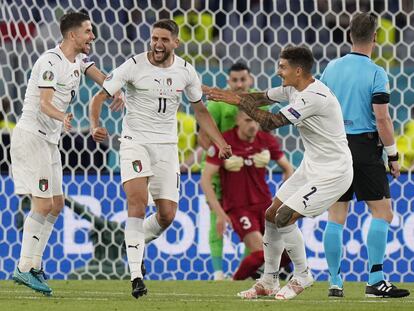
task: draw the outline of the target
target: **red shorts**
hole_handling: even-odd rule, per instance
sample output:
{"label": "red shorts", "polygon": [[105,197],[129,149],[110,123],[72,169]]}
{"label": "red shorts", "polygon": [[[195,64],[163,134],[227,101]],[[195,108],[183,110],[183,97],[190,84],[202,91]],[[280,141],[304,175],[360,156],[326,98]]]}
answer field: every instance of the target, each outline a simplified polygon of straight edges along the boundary
{"label": "red shorts", "polygon": [[234,231],[238,234],[242,241],[246,235],[251,232],[258,231],[264,234],[265,220],[265,213],[270,204],[254,209],[243,209],[241,208],[237,209],[233,209],[227,213],[229,217],[230,217]]}

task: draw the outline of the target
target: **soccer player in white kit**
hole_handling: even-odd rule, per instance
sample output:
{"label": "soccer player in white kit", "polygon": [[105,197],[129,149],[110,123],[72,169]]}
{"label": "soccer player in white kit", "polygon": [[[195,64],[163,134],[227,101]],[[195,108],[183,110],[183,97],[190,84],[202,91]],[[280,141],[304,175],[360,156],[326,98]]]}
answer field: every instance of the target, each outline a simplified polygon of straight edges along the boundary
{"label": "soccer player in white kit", "polygon": [[[272,130],[279,127],[292,124],[298,128],[305,150],[302,162],[296,171],[278,190],[272,204],[266,211],[265,233],[263,238],[265,262],[264,273],[252,288],[237,294],[243,298],[250,299],[260,296],[273,296],[277,299],[291,299],[313,284],[313,278],[308,268],[303,237],[296,223],[297,219],[304,217],[315,217],[327,210],[349,187],[353,179],[352,159],[346,138],[340,104],[327,86],[312,77],[311,71],[314,61],[312,53],[307,47],[286,47],[280,54],[278,74],[282,79],[282,86],[270,89],[265,93],[254,93],[239,95],[232,92],[205,87],[204,91],[209,99],[223,101],[240,106],[247,114],[260,123],[264,130]],[[285,247],[294,265],[294,276],[284,287],[280,289],[278,275],[281,255]],[[272,114],[257,107],[283,101],[290,102],[276,114]]]}
{"label": "soccer player in white kit", "polygon": [[90,18],[83,13],[73,12],[64,15],[61,20],[60,27],[63,40],[58,46],[43,53],[34,65],[27,87],[23,108],[23,113],[14,130],[11,141],[11,151],[12,172],[16,194],[23,195],[31,194],[32,206],[31,212],[25,220],[24,224],[20,259],[13,275],[14,280],[44,294],[50,295],[52,290],[45,281],[45,277],[41,264],[42,256],[58,216],[64,205],[64,198],[62,190],[62,166],[58,144],[61,134],[63,124],[65,130],[71,130],[72,113],[66,113],[67,108],[79,91],[79,86],[82,72],[102,86],[105,76],[86,56],[90,51],[90,46],[95,37],[93,33]]}
{"label": "soccer player in white kit", "polygon": [[[126,87],[126,114],[123,119],[123,126],[120,142],[120,157],[121,177],[128,204],[128,216],[125,227],[125,242],[132,283],[132,296],[138,298],[147,293],[142,274],[141,266],[145,244],[158,237],[173,221],[177,209],[180,177],[177,144],[177,120],[176,115],[184,92],[192,106],[197,120],[220,150],[220,156],[226,158],[231,157],[231,148],[225,141],[201,100],[202,94],[201,83],[193,66],[174,54],[174,50],[179,44],[177,24],[171,20],[160,20],[153,25],[149,52],[142,53],[130,58],[108,76],[103,85],[103,90],[92,98],[90,109],[91,130],[94,139],[99,142],[107,138],[107,130],[99,126],[99,118],[103,102],[124,86]],[[145,209],[148,204],[148,191],[149,189],[158,211],[145,219]]]}

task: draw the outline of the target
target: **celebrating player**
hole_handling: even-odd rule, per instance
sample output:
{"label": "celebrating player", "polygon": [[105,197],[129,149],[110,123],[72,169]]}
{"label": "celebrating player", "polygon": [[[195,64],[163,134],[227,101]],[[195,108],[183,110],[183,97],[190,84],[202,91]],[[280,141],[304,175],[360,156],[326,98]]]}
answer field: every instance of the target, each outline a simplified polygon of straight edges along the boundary
{"label": "celebrating player", "polygon": [[[224,140],[201,100],[202,96],[201,83],[192,65],[173,53],[179,44],[177,24],[171,20],[160,20],[154,24],[151,36],[151,50],[132,57],[110,74],[103,84],[104,89],[92,99],[90,114],[92,135],[98,143],[107,137],[107,131],[98,124],[102,103],[125,85],[127,89],[126,96],[126,104],[127,112],[123,120],[123,130],[121,136],[120,155],[122,184],[127,197],[128,213],[125,229],[125,239],[132,283],[132,295],[137,298],[147,293],[141,270],[141,265],[145,244],[159,236],[172,222],[175,216],[179,194],[180,175],[177,146],[177,122],[176,115],[183,91],[191,103],[197,120],[219,148],[220,157],[227,158],[231,156],[231,148]],[[148,188],[157,207],[157,212],[144,220],[146,207],[148,203]]]}
{"label": "celebrating player", "polygon": [[[45,294],[51,295],[52,290],[45,281],[44,274],[41,263],[44,250],[58,216],[64,205],[64,199],[62,189],[62,166],[58,144],[62,129],[62,123],[66,130],[71,130],[72,113],[66,113],[67,108],[78,92],[82,72],[99,84],[103,84],[105,76],[86,56],[90,51],[90,46],[95,37],[93,33],[90,18],[82,13],[73,12],[64,15],[61,20],[60,27],[63,40],[58,46],[45,52],[36,62],[31,73],[25,96],[22,116],[16,126],[11,139],[11,151],[12,171],[16,194],[30,194],[32,201],[32,209],[24,223],[20,260],[13,274],[13,280]],[[119,100],[113,104],[120,104]]]}
{"label": "celebrating player", "polygon": [[[313,78],[311,71],[314,61],[312,53],[307,47],[287,47],[281,51],[278,67],[278,74],[282,79],[283,86],[270,89],[265,93],[258,93],[238,95],[230,91],[208,88],[204,90],[210,99],[223,101],[240,106],[247,114],[260,123],[265,131],[292,124],[298,128],[305,150],[302,163],[292,176],[282,185],[272,203],[266,212],[265,233],[263,239],[265,264],[263,276],[248,290],[238,293],[243,298],[255,298],[259,296],[267,296],[276,294],[275,299],[291,299],[313,284],[314,280],[307,264],[303,236],[296,223],[297,219],[308,216],[312,217],[322,214],[350,187],[353,175],[351,154],[347,144],[340,105],[329,89],[321,82]],[[294,275],[283,288],[279,289],[278,273],[281,254],[285,247],[294,265]],[[276,114],[261,110],[257,107],[280,101],[289,101],[288,105],[283,108]]]}

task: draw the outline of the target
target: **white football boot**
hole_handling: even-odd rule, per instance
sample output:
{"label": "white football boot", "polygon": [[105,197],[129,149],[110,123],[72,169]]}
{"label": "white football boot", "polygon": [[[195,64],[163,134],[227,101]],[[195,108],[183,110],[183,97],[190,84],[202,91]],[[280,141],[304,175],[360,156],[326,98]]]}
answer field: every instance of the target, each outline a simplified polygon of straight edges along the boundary
{"label": "white football boot", "polygon": [[279,290],[275,296],[275,299],[280,300],[284,300],[291,299],[295,297],[305,290],[307,288],[313,285],[314,281],[313,277],[309,269],[307,270],[307,274],[305,277],[301,276],[296,276],[294,275],[290,281],[283,287]]}
{"label": "white football boot", "polygon": [[256,299],[260,297],[267,297],[272,296],[274,297],[280,289],[279,279],[277,279],[274,283],[270,283],[266,282],[261,278],[256,280],[256,282],[250,289],[237,293],[237,296],[242,298],[243,299]]}

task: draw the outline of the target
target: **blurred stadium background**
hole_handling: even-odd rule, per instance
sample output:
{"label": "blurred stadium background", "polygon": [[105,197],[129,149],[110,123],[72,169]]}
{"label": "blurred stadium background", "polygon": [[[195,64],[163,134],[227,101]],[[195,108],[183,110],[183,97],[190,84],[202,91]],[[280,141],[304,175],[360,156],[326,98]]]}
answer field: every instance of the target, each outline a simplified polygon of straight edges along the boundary
{"label": "blurred stadium background", "polygon": [[[172,18],[180,25],[182,46],[176,51],[178,55],[187,58],[196,68],[205,84],[226,87],[226,69],[237,60],[249,64],[255,79],[255,88],[263,90],[281,83],[275,74],[277,60],[280,50],[288,44],[306,44],[313,50],[316,59],[315,76],[320,75],[328,61],[350,51],[347,27],[353,13],[359,11],[372,11],[378,14],[380,23],[375,61],[389,72],[391,91],[391,111],[405,171],[399,179],[391,181],[395,213],[390,232],[384,269],[390,281],[414,282],[414,184],[410,168],[414,163],[414,129],[412,117],[414,98],[414,5],[412,0],[283,0],[266,1],[244,0],[239,1],[121,0],[0,0],[0,95],[2,102],[0,117],[1,144],[0,149],[0,279],[9,279],[19,257],[22,220],[29,207],[28,200],[19,200],[13,193],[13,185],[10,173],[10,159],[7,154],[11,131],[20,114],[28,77],[35,61],[44,51],[55,46],[60,39],[59,20],[62,14],[70,10],[85,10],[91,17],[97,37],[91,55],[97,66],[108,73],[126,59],[147,49],[150,36],[151,25],[160,18]],[[121,189],[117,154],[121,120],[121,113],[103,112],[104,124],[112,135],[106,144],[96,145],[89,135],[87,115],[88,101],[99,88],[84,78],[77,100],[70,108],[75,115],[76,130],[63,136],[61,147],[64,170],[64,192],[68,197],[63,217],[59,218],[44,257],[44,268],[51,279],[124,278],[128,276],[123,247],[123,222],[126,217],[125,197]],[[181,178],[181,198],[176,219],[170,229],[159,239],[148,245],[145,260],[149,279],[203,280],[212,278],[212,266],[210,261],[208,239],[209,211],[199,185],[199,175],[197,164],[183,171]],[[367,281],[367,253],[364,244],[370,217],[362,204],[355,204],[347,222],[344,240],[345,256],[342,267],[347,280]],[[326,214],[314,219],[307,219],[299,223],[305,235],[310,267],[318,280],[326,280],[328,275],[322,244],[322,234],[327,218]],[[296,167],[301,162],[303,150],[296,131],[292,126],[275,131],[288,157]],[[194,121],[191,117],[180,119],[180,154],[182,159],[196,150],[196,135]],[[225,243],[225,272],[231,274],[237,266],[244,251],[235,234],[229,231]],[[278,168],[275,164],[269,171],[269,183],[274,194],[281,179]],[[182,111],[191,116],[191,107],[183,100]]]}

